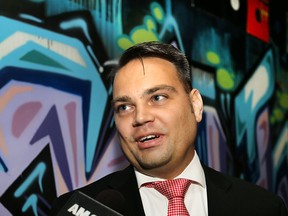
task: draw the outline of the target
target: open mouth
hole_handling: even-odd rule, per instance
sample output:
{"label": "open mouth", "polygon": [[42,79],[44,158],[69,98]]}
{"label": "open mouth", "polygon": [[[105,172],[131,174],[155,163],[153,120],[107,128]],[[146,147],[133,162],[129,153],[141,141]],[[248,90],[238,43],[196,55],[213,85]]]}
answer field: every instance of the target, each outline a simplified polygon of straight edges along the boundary
{"label": "open mouth", "polygon": [[159,135],[149,135],[144,137],[143,137],[138,140],[138,141],[142,143],[152,140],[156,139],[160,137]]}

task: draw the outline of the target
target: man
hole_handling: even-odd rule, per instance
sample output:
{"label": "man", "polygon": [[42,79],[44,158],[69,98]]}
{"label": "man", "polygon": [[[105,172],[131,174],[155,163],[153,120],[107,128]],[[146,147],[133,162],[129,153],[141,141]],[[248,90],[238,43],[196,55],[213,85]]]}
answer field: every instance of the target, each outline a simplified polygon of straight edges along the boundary
{"label": "man", "polygon": [[[99,199],[99,195],[105,191],[112,190],[121,196],[121,200],[105,204],[125,215],[138,216],[151,215],[160,216],[177,214],[170,212],[170,201],[155,186],[152,182],[162,182],[169,179],[188,179],[188,185],[184,197],[185,215],[203,216],[207,215],[212,216],[287,216],[287,209],[281,199],[275,195],[261,188],[238,179],[226,176],[201,164],[194,147],[197,130],[197,124],[202,120],[203,104],[199,91],[191,88],[190,68],[185,55],[171,45],[154,42],[146,42],[130,48],[120,58],[119,65],[115,71],[113,82],[113,101],[115,124],[119,135],[121,148],[131,164],[128,168],[109,175],[89,185],[78,189],[94,199]],[[73,193],[69,192],[57,199],[52,210],[52,214],[58,211]],[[117,199],[112,195],[110,200]]]}

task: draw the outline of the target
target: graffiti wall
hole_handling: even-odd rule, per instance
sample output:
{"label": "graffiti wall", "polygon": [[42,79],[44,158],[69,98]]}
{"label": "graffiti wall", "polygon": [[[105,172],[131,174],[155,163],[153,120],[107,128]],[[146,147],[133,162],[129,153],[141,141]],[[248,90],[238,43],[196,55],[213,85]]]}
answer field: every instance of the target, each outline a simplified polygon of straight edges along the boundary
{"label": "graffiti wall", "polygon": [[279,195],[288,205],[288,47],[287,10],[281,0],[266,1],[254,0],[241,1],[169,0],[136,1],[132,0],[44,0],[0,0],[0,198],[0,215],[47,215],[54,199],[61,194],[90,183],[109,173],[123,168],[128,164],[119,147],[113,119],[113,113],[110,103],[112,90],[108,74],[123,51],[134,44],[144,41],[161,41],[172,44],[185,52],[191,64],[193,81],[192,85],[200,90],[205,104],[204,118],[199,127],[199,134],[196,145],[198,153],[204,163],[224,173],[238,177],[259,185]]}

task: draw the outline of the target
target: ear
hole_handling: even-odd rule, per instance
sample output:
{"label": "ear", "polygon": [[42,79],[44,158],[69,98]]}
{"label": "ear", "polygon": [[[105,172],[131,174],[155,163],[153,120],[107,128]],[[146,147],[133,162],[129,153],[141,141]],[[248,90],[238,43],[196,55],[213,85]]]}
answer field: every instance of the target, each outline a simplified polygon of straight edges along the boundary
{"label": "ear", "polygon": [[193,107],[195,117],[197,122],[200,122],[202,120],[203,106],[203,102],[200,92],[196,89],[192,89],[189,95],[191,103]]}

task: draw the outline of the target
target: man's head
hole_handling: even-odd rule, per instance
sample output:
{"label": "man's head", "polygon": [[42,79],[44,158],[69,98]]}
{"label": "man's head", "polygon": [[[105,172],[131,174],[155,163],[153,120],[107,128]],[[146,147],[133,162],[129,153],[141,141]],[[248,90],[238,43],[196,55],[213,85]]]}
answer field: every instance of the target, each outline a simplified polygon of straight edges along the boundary
{"label": "man's head", "polygon": [[164,178],[173,178],[181,173],[190,162],[194,155],[194,145],[197,129],[197,123],[201,121],[202,117],[203,104],[200,93],[195,89],[191,89],[190,72],[189,65],[185,56],[177,49],[170,45],[153,42],[146,42],[148,43],[139,44],[127,50],[120,59],[118,67],[114,77],[113,88],[113,102],[115,122],[119,135],[121,147],[128,160],[132,163],[137,170],[147,175]]}
{"label": "man's head", "polygon": [[180,80],[183,84],[186,91],[189,92],[192,90],[191,83],[192,83],[189,63],[185,55],[172,45],[159,42],[151,41],[153,42],[148,42],[137,44],[131,47],[124,52],[119,61],[118,67],[112,72],[113,78],[117,72],[128,63],[135,59],[139,59],[141,62],[143,58],[150,57],[155,57],[159,58],[164,59],[172,63],[177,68],[177,72]]}

